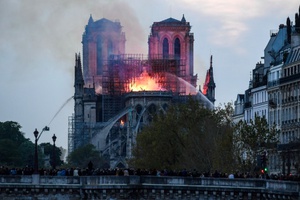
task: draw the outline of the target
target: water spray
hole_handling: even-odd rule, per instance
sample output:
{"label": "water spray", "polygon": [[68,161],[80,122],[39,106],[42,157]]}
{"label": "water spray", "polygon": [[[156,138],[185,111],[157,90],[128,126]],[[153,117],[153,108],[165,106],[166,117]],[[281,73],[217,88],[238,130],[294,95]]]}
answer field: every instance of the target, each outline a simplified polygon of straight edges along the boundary
{"label": "water spray", "polygon": [[[207,97],[203,94],[195,87],[190,83],[182,78],[179,77],[173,74],[166,72],[166,75],[171,77],[175,78],[181,82],[179,83],[182,83],[189,87],[189,89],[193,91],[192,95],[196,95],[197,99],[202,101],[204,104],[204,106],[210,109],[213,109],[214,107],[213,103],[209,100],[208,101]],[[187,95],[187,90],[186,93]],[[189,94],[191,94],[190,92]]]}
{"label": "water spray", "polygon": [[73,97],[72,95],[71,97],[66,100],[66,101],[59,109],[56,113],[51,120],[48,125],[49,126],[55,118],[60,112],[64,107]]}

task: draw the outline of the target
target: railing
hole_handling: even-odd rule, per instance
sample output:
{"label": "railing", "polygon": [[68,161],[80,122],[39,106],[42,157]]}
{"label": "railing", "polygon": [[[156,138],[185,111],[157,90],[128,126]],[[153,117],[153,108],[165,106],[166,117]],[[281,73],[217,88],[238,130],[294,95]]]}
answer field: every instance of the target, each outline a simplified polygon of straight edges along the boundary
{"label": "railing", "polygon": [[279,79],[280,84],[284,84],[285,83],[294,81],[299,79],[300,75],[299,72],[298,74],[296,74],[289,76],[283,77]]}
{"label": "railing", "polygon": [[[82,185],[98,186],[105,185],[136,185],[143,185],[178,186],[213,186],[217,187],[224,186],[222,187],[243,188],[257,188],[273,190],[279,190],[299,192],[300,188],[300,183],[298,182],[276,180],[258,179],[242,179],[212,178],[187,177],[165,176],[121,176],[111,176],[106,176],[40,176],[39,185],[65,185],[63,186]],[[32,184],[33,179],[31,175],[21,175],[11,176],[5,175],[0,177],[0,185],[7,184],[18,184],[22,185],[27,184]]]}
{"label": "railing", "polygon": [[216,178],[202,178],[167,176],[109,176],[41,176],[37,177],[28,175],[24,176],[21,175],[17,176],[0,176],[0,199],[11,199],[17,197],[28,197],[28,199],[33,199],[42,198],[46,200],[55,199],[70,199],[74,200],[85,199],[174,199],[187,199],[191,200],[202,199],[299,199],[300,195],[299,190],[299,182],[260,179],[238,179]]}

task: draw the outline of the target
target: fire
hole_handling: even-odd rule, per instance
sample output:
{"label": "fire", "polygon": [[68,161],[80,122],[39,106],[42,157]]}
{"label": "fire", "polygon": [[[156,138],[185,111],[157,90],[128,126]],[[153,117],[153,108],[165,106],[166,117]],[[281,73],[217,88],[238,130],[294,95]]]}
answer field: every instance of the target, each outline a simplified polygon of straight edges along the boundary
{"label": "fire", "polygon": [[120,126],[123,127],[125,123],[122,119],[120,122]]}
{"label": "fire", "polygon": [[208,74],[206,77],[206,78],[203,88],[202,94],[203,93],[205,96],[207,94],[208,86],[208,82],[209,84],[210,78]]}
{"label": "fire", "polygon": [[135,79],[135,80],[130,83],[129,87],[130,91],[144,91],[161,90],[166,90],[159,86],[159,85],[155,79],[155,78],[150,77],[148,73],[145,71],[143,71],[140,76]]}

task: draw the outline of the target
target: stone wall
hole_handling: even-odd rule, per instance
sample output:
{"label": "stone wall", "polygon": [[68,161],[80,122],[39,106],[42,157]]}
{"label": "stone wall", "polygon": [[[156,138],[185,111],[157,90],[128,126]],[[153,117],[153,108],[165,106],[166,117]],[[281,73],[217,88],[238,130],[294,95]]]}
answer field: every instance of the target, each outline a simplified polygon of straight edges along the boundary
{"label": "stone wall", "polygon": [[260,179],[227,179],[205,178],[179,177],[136,176],[91,176],[73,177],[51,176],[41,176],[37,178],[30,176],[0,176],[0,199],[7,200],[62,200],[97,199],[300,199],[299,194],[300,182],[279,181]]}

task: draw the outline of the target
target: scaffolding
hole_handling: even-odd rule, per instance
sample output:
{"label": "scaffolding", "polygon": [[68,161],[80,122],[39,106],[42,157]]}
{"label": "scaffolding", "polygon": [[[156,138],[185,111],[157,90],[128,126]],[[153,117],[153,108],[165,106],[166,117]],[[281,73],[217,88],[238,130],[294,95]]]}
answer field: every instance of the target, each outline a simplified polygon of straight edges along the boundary
{"label": "scaffolding", "polygon": [[168,57],[164,57],[161,55],[157,55],[145,56],[141,54],[123,54],[121,55],[111,55],[108,61],[105,62],[106,64],[103,69],[102,80],[102,94],[115,96],[116,95],[122,95],[128,92],[130,92],[129,85],[135,82],[137,78],[139,78],[143,71],[147,71],[150,77],[154,78],[161,87],[166,89],[175,93],[182,93],[181,86],[177,78],[185,78],[185,74],[186,68],[184,60],[178,58],[174,56],[170,55]]}
{"label": "scaffolding", "polygon": [[152,72],[154,77],[158,80],[161,86],[169,91],[171,91],[180,95],[184,94],[184,86],[179,82],[178,78],[184,78],[185,74],[185,66],[183,60],[180,59],[175,56],[167,55],[169,56],[157,55],[150,55],[149,58],[148,62],[151,67]]}
{"label": "scaffolding", "polygon": [[74,114],[73,115],[68,117],[68,154],[72,152],[79,147],[88,143],[89,143],[90,137],[89,130],[92,128],[91,123],[86,123],[80,120],[76,119],[76,118]]}
{"label": "scaffolding", "polygon": [[[108,59],[103,62],[102,74],[94,75],[96,77],[88,77],[95,83],[95,78],[101,89],[101,93],[97,93],[97,98],[84,98],[86,96],[94,96],[91,94],[87,94],[86,92],[91,90],[84,90],[85,92],[83,96],[83,103],[92,101],[96,103],[96,118],[94,123],[98,126],[91,127],[91,124],[87,124],[82,120],[76,119],[75,115],[69,117],[68,142],[68,148],[70,153],[90,140],[91,136],[97,132],[111,119],[115,117],[119,112],[125,108],[126,95],[130,94],[132,84],[137,83],[145,72],[163,89],[177,96],[185,95],[184,85],[180,83],[180,78],[185,79],[185,74],[186,68],[184,60],[179,59],[174,56],[163,57],[162,55],[153,55],[145,56],[141,54],[123,54],[121,55],[111,55]],[[93,89],[95,89],[95,84],[94,85]],[[127,149],[120,151],[122,152]]]}
{"label": "scaffolding", "polygon": [[122,54],[120,55],[111,55],[108,60],[104,61],[103,71],[100,79],[101,81],[102,92],[97,102],[98,103],[97,108],[100,108],[98,121],[106,122],[124,108],[124,95],[130,92],[130,85],[136,82],[143,72],[147,72],[151,78],[155,79],[156,83],[162,88],[168,91],[172,91],[174,94],[185,95],[185,86],[181,84],[178,78],[185,78],[185,61],[171,55],[164,57],[161,55],[152,55],[146,56],[142,54]]}
{"label": "scaffolding", "polygon": [[73,152],[74,148],[74,139],[75,127],[74,114],[71,115],[73,116],[69,116],[68,119],[68,154],[72,152]]}

